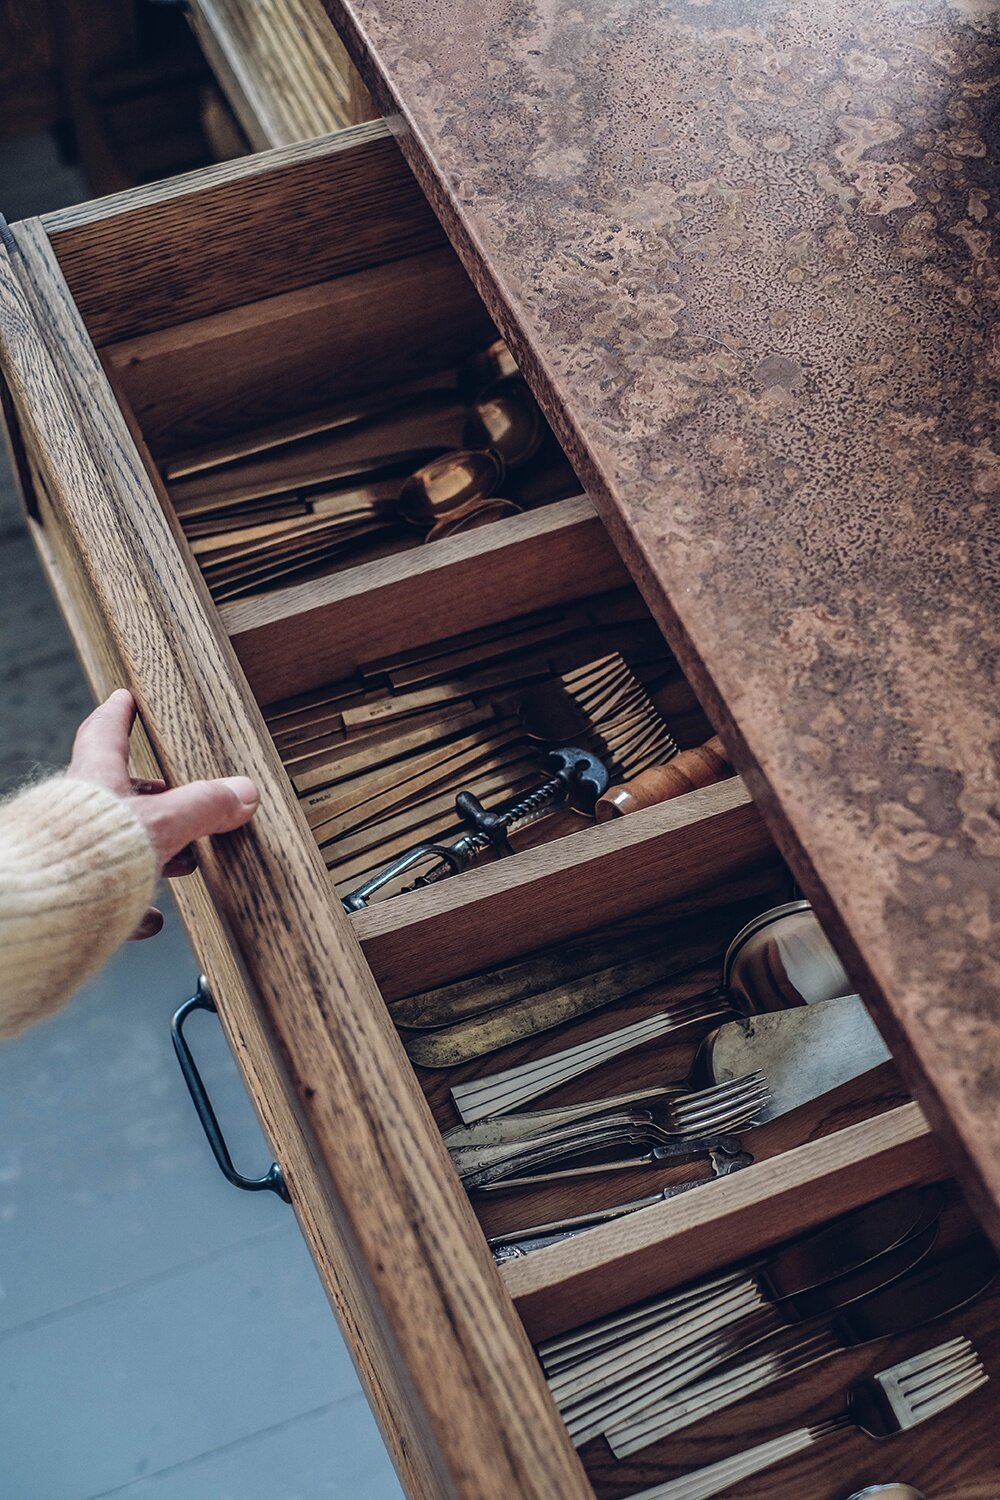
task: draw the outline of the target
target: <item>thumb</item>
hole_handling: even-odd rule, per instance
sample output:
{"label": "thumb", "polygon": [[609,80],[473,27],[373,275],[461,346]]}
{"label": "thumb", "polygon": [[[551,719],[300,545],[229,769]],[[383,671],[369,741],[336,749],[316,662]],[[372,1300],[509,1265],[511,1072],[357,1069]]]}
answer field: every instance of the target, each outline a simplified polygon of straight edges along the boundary
{"label": "thumb", "polygon": [[191,842],[210,835],[230,831],[248,823],[259,803],[259,795],[253,782],[244,776],[210,781],[198,781],[148,797],[136,797],[130,805],[145,827],[161,866]]}

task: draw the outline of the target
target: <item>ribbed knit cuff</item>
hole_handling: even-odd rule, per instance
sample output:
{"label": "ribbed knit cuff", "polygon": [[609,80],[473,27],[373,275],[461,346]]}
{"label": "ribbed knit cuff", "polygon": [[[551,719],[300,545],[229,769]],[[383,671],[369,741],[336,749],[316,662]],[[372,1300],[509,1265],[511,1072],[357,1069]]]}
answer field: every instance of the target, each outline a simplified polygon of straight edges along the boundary
{"label": "ribbed knit cuff", "polygon": [[0,1036],[12,1036],[61,1007],[87,978],[97,971],[137,927],[153,895],[157,872],[152,846],[129,801],[95,785],[62,776],[36,784],[0,806]]}

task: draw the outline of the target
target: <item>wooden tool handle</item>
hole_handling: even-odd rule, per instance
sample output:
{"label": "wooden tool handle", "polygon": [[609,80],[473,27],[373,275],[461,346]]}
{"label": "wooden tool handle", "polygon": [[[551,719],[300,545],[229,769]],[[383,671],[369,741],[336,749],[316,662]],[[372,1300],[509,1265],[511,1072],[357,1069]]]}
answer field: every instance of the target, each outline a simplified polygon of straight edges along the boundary
{"label": "wooden tool handle", "polygon": [[669,762],[641,773],[631,780],[611,788],[601,796],[596,805],[596,818],[600,823],[676,797],[696,788],[720,782],[733,772],[718,735],[714,736],[703,744],[680,753]]}

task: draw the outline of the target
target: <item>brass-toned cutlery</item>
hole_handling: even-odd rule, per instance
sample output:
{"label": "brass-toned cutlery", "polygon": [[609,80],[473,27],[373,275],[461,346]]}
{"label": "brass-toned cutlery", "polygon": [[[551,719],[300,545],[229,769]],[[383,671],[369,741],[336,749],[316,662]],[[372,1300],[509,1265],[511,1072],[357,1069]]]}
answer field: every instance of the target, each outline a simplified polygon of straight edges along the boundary
{"label": "brass-toned cutlery", "polygon": [[398,501],[399,511],[403,519],[415,525],[430,526],[447,519],[471,504],[487,500],[495,493],[504,477],[505,466],[499,455],[488,450],[455,450],[436,457],[414,471],[401,487]]}
{"label": "brass-toned cutlery", "polygon": [[520,513],[522,508],[514,502],[494,495],[483,500],[470,502],[440,519],[425,533],[424,544],[434,543],[455,535],[484,526]]}

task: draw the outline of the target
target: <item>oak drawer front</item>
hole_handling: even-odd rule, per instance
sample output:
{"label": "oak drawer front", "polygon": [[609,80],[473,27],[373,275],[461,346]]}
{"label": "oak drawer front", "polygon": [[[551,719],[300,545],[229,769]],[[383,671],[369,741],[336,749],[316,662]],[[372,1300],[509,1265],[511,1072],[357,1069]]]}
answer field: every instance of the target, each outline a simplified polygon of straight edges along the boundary
{"label": "oak drawer front", "polygon": [[253,150],[259,151],[315,137],[377,117],[375,109],[320,0],[258,0],[250,6],[238,0],[191,0],[187,16],[209,63]]}
{"label": "oak drawer front", "polygon": [[[182,903],[231,1040],[290,1186],[290,1193],[410,1492],[424,1497],[625,1497],[660,1477],[656,1467],[614,1469],[603,1452],[576,1458],[528,1344],[730,1264],[893,1190],[948,1175],[932,1136],[895,1074],[755,1135],[753,1166],[496,1271],[483,1236],[509,1226],[508,1210],[465,1197],[439,1134],[455,1120],[444,1074],[412,1067],[390,1015],[397,1000],[635,919],[684,921],[741,900],[761,908],[790,894],[788,875],[737,777],[620,821],[582,830],[345,918],[272,736],[275,703],[318,692],[372,660],[514,622],[540,603],[555,612],[636,594],[586,498],[568,499],[467,535],[214,608],[173,512],[165,476],[172,453],[325,400],[375,392],[396,355],[410,364],[457,357],[491,328],[381,125],[15,227],[16,252],[0,261],[0,350],[39,511],[38,539],[98,690],[121,680],[135,688],[153,757],[170,778],[249,772],[263,788],[262,811],[251,829],[213,844]],[[407,288],[353,324],[339,314],[355,277]],[[994,1479],[990,1453],[955,1467],[947,1500],[982,1500]],[[809,1467],[801,1475],[806,1500],[844,1500],[835,1475]],[[618,1010],[583,1023],[596,1036],[635,1002],[626,996]],[[551,1032],[522,1054],[547,1057],[566,1038]],[[663,1474],[691,1460],[684,1446],[662,1456]],[[678,1073],[690,1060],[683,1042],[664,1056]],[[786,1391],[774,1420],[797,1410]],[[566,1213],[568,1198],[536,1199]]]}

